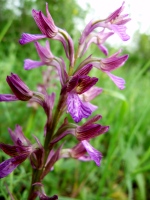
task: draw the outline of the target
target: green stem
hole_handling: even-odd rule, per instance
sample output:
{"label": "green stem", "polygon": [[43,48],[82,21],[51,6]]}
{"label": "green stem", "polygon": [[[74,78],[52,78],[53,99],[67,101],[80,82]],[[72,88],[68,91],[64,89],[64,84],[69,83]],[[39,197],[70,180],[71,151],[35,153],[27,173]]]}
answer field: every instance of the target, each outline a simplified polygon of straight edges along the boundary
{"label": "green stem", "polygon": [[66,99],[66,97],[65,95],[61,95],[57,105],[56,109],[52,123],[47,125],[47,131],[44,144],[44,149],[45,153],[44,158],[44,163],[43,168],[39,170],[40,169],[33,169],[31,185],[30,191],[29,193],[28,200],[34,200],[37,196],[37,194],[35,192],[42,186],[38,185],[32,185],[35,183],[41,183],[42,179],[41,180],[41,176],[45,168],[45,165],[49,154],[52,148],[52,146],[50,146],[50,143],[53,135],[54,135],[56,127],[61,116],[63,112],[63,103]]}

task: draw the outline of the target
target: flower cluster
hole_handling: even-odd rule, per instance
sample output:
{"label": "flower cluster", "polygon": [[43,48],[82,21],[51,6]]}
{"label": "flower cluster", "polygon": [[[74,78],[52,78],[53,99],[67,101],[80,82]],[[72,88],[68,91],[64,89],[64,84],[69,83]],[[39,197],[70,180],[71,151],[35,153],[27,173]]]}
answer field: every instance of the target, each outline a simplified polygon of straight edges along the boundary
{"label": "flower cluster", "polygon": [[[28,199],[35,199],[38,195],[40,199],[58,199],[57,194],[52,197],[47,197],[43,189],[42,180],[53,168],[54,164],[61,158],[72,158],[84,161],[88,161],[93,160],[97,166],[100,166],[102,154],[90,144],[90,140],[108,131],[109,126],[102,126],[97,121],[101,119],[101,115],[97,115],[90,117],[92,114],[98,107],[90,102],[101,93],[102,93],[103,89],[96,86],[96,84],[99,79],[96,77],[91,77],[89,74],[94,67],[101,71],[102,73],[106,73],[119,89],[124,89],[125,85],[125,82],[123,78],[115,76],[110,72],[122,66],[128,58],[128,55],[121,55],[121,50],[108,57],[108,49],[104,46],[104,42],[115,33],[124,41],[130,39],[126,32],[126,27],[125,25],[130,19],[127,14],[122,14],[124,7],[124,1],[121,6],[105,19],[101,20],[91,21],[87,24],[80,37],[78,45],[78,49],[75,53],[73,40],[66,31],[56,26],[49,12],[47,2],[46,5],[46,17],[42,12],[33,9],[32,12],[33,17],[41,33],[42,34],[35,34],[23,33],[19,42],[22,46],[30,42],[34,42],[35,47],[39,57],[39,61],[35,61],[31,59],[26,59],[24,62],[24,70],[30,70],[45,65],[52,70],[56,71],[59,78],[61,89],[59,99],[57,103],[56,109],[53,109],[55,101],[55,93],[49,94],[47,92],[47,87],[50,85],[46,83],[42,85],[42,89],[35,91],[30,90],[28,86],[24,83],[18,75],[13,73],[9,76],[7,76],[6,80],[11,89],[13,94],[0,94],[0,101],[10,102],[11,101],[27,101],[31,103],[35,102],[44,109],[47,119],[44,129],[45,143],[42,145],[37,137],[34,136],[35,142],[33,145],[24,135],[22,129],[18,124],[13,132],[11,129],[8,130],[11,138],[14,144],[11,145],[0,143],[0,149],[10,156],[12,157],[0,164],[0,179],[8,175],[20,164],[26,159],[29,158],[33,169],[32,188]],[[53,40],[57,40],[61,42],[65,52],[66,56],[69,61],[69,66],[66,66],[65,59],[57,57],[52,53],[48,39]],[[76,62],[78,58],[82,58],[92,43],[96,44],[101,52],[106,56],[105,58],[95,57],[91,55],[84,59],[77,65]],[[64,147],[64,143],[58,147],[57,143],[69,134],[70,134],[77,139],[77,144],[73,147],[65,149]],[[64,113],[69,113],[75,123],[71,122],[65,117],[62,124],[58,126],[58,122]],[[37,41],[43,39],[47,39],[44,47]],[[85,123],[81,125],[77,124],[84,118],[89,118]],[[102,30],[99,31],[95,30],[98,28]]]}

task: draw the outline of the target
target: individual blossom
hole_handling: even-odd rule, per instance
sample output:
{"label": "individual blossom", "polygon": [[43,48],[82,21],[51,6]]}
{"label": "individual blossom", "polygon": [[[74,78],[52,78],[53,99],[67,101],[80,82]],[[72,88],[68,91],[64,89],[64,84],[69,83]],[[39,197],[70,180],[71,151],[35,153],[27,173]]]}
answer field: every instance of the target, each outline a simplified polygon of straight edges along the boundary
{"label": "individual blossom", "polygon": [[111,30],[112,30],[119,35],[120,38],[124,41],[129,40],[131,36],[127,35],[126,30],[127,29],[125,25],[125,24],[132,19],[126,17],[128,17],[128,14],[125,14],[121,15],[122,11],[124,10],[124,6],[125,2],[123,2],[121,7],[118,8],[118,9],[108,16],[104,22],[100,23],[100,25],[105,27]]}
{"label": "individual blossom", "polygon": [[86,92],[92,87],[95,85],[98,80],[97,78],[93,77],[92,78],[88,76],[87,75],[92,68],[92,65],[88,65],[84,67],[85,69],[81,71],[81,70],[74,74],[75,75],[71,78],[66,87],[67,95],[67,110],[70,114],[75,122],[77,123],[81,121],[83,117],[84,118],[88,118],[95,109],[95,107],[91,105],[93,104],[88,104],[81,99],[80,96],[80,95],[85,93]]}
{"label": "individual blossom", "polygon": [[7,76],[7,79],[6,79],[10,87],[14,94],[15,95],[9,94],[0,94],[0,102],[2,102],[19,101],[17,100],[26,101],[35,102],[42,106],[47,116],[47,122],[49,125],[52,117],[52,111],[55,99],[55,94],[53,93],[49,95],[47,94],[46,90],[43,89],[42,93],[40,92],[31,91],[28,87],[20,78],[17,74],[15,74],[11,73],[11,76]]}
{"label": "individual blossom", "polygon": [[45,38],[49,38],[55,40],[57,40],[61,42],[63,46],[67,57],[70,61],[70,65],[72,66],[74,62],[74,47],[72,39],[68,33],[64,30],[56,26],[49,12],[48,7],[48,3],[46,3],[46,16],[40,11],[38,11],[34,9],[32,10],[32,14],[35,21],[42,34],[35,34],[23,33],[20,40],[19,41],[20,44],[23,45],[27,43],[39,40]]}
{"label": "individual blossom", "polygon": [[106,47],[105,48],[104,43],[111,35],[115,34],[112,32],[105,33],[104,30],[104,28],[102,31],[98,32],[93,32],[88,35],[88,37],[86,37],[84,42],[83,43],[79,45],[78,57],[82,57],[85,53],[89,47],[92,43],[96,44],[101,51],[107,56],[108,55],[108,51]]}
{"label": "individual blossom", "polygon": [[[79,43],[81,45],[83,45],[87,39],[88,38],[89,38],[91,34],[91,37],[96,28],[100,28],[104,29],[101,31],[103,32],[105,28],[106,28],[118,34],[120,38],[124,41],[126,41],[130,39],[129,35],[126,32],[126,28],[125,24],[132,19],[126,17],[128,17],[128,14],[125,14],[121,15],[122,12],[124,8],[124,3],[126,2],[123,2],[121,7],[119,8],[111,14],[105,19],[101,20],[93,20],[88,23],[83,31],[83,32],[80,38]],[[106,54],[106,49],[102,49],[104,48],[101,49],[103,53],[105,52]],[[107,33],[110,34],[109,36],[113,34],[111,33]],[[97,37],[98,39],[98,35],[96,32]],[[98,46],[98,42],[97,40],[97,44]],[[96,38],[92,39],[95,40]]]}
{"label": "individual blossom", "polygon": [[[28,87],[20,78],[17,74],[15,74],[11,73],[11,76],[7,76],[6,80],[9,85],[11,89],[14,94],[15,95],[12,95],[6,94],[6,96],[4,95],[0,95],[0,100],[9,101],[9,100],[11,101],[19,99],[19,100],[23,101],[27,101],[32,98],[33,94],[33,93]],[[10,96],[10,100],[9,98]]]}
{"label": "individual blossom", "polygon": [[44,65],[51,66],[55,67],[57,70],[58,74],[60,78],[61,85],[63,86],[65,84],[68,77],[66,71],[66,66],[63,60],[63,59],[58,58],[53,55],[51,51],[50,46],[48,41],[46,41],[46,43],[45,47],[41,45],[37,42],[35,42],[35,46],[38,54],[40,58],[40,61],[36,61],[29,59],[25,59],[24,64],[24,69],[27,70],[33,69]]}
{"label": "individual blossom", "polygon": [[14,94],[0,94],[0,102],[5,101],[5,102],[14,101],[19,101],[17,100],[25,101],[29,101],[32,97],[33,99],[34,93],[34,92],[30,90],[26,84],[22,81],[20,77],[16,74],[11,73],[11,75],[9,76],[7,76],[6,80],[9,85],[11,89]]}
{"label": "individual blossom", "polygon": [[[10,129],[9,128],[9,133],[14,144],[15,145],[10,145],[2,143],[0,143],[0,149],[8,155],[13,157],[0,163],[0,178],[2,178],[8,175],[20,165],[20,164],[34,153],[36,156],[37,152],[36,154],[37,149],[41,150],[40,149],[38,146],[39,145],[31,145],[31,144],[27,138],[24,135],[21,127],[17,125],[15,131],[13,131]],[[36,160],[37,163],[40,160]]]}
{"label": "individual blossom", "polygon": [[90,56],[83,61],[78,67],[78,69],[82,69],[85,65],[90,64],[91,64],[98,69],[107,74],[116,85],[119,89],[124,89],[125,82],[124,79],[123,79],[112,74],[110,72],[120,67],[125,63],[128,58],[128,55],[124,55],[120,56],[119,55],[121,52],[121,50],[120,50],[111,56],[107,58],[95,58],[91,56]]}
{"label": "individual blossom", "polygon": [[[102,158],[102,154],[100,152],[90,145],[89,140],[98,136],[108,131],[109,127],[110,126],[103,126],[94,122],[97,122],[100,118],[101,120],[101,116],[100,115],[96,115],[81,126],[70,124],[65,121],[64,123],[59,129],[51,143],[52,144],[56,143],[67,135],[70,134],[74,135],[79,142],[79,144],[73,148],[71,149],[63,150],[62,148],[61,155],[63,157],[70,157],[85,161],[93,160],[98,166],[100,166],[100,162]],[[86,154],[87,152],[89,156],[84,155]]]}
{"label": "individual blossom", "polygon": [[54,23],[54,22],[48,10],[48,5],[46,2],[46,15],[48,16],[46,16],[40,11],[38,11],[34,9],[32,11],[32,15],[36,23],[42,34],[36,35],[29,34],[25,33],[23,33],[21,39],[19,40],[20,44],[25,44],[29,42],[36,41],[43,38],[53,38],[57,35],[58,31],[58,29]]}
{"label": "individual blossom", "polygon": [[120,56],[119,55],[121,51],[118,51],[118,52],[107,58],[101,59],[100,64],[101,65],[97,64],[94,66],[96,67],[107,74],[120,90],[124,89],[125,82],[124,79],[123,79],[112,74],[110,72],[120,67],[125,63],[128,58],[128,55],[124,55]]}

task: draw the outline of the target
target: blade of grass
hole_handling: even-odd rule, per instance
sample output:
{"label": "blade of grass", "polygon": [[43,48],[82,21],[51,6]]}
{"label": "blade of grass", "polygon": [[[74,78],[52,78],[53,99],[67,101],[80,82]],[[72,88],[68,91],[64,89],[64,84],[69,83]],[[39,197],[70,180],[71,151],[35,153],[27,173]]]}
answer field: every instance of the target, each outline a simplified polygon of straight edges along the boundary
{"label": "blade of grass", "polygon": [[13,21],[13,18],[11,18],[6,24],[0,33],[0,43],[1,41],[9,29]]}

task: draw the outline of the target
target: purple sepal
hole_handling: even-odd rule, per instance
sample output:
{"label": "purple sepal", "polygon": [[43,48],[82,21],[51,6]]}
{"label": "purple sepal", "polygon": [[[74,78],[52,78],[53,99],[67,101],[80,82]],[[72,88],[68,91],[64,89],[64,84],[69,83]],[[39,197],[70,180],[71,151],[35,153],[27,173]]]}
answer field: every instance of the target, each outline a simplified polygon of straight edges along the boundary
{"label": "purple sepal", "polygon": [[46,36],[41,34],[32,34],[24,33],[21,35],[21,39],[19,41],[20,44],[22,45],[35,41],[45,38],[46,38]]}
{"label": "purple sepal", "polygon": [[9,85],[11,89],[17,98],[22,101],[27,101],[32,98],[33,94],[33,93],[28,87],[20,78],[17,74],[15,74],[11,73],[11,76],[7,76],[6,81],[7,79],[7,82]]}
{"label": "purple sepal", "polygon": [[93,66],[92,64],[87,64],[84,66],[76,72],[75,73],[74,75],[78,75],[79,77],[84,75],[88,75],[88,73],[92,70]]}
{"label": "purple sepal", "polygon": [[42,34],[47,36],[48,38],[52,38],[57,34],[58,30],[58,29],[55,25],[53,20],[48,10],[48,5],[46,2],[46,11],[47,17],[45,16],[44,15],[41,11],[38,11],[33,9],[32,12],[33,17],[38,27],[42,33]]}
{"label": "purple sepal", "polygon": [[0,164],[0,178],[3,178],[10,174],[12,171],[16,169],[18,165],[22,163],[28,156],[28,154],[22,154],[24,155],[17,156],[9,159],[5,161]]}
{"label": "purple sepal", "polygon": [[84,102],[82,102],[78,95],[78,94],[71,92],[69,94],[68,92],[67,103],[67,107],[68,111],[72,117],[75,122],[77,123],[81,121],[83,117],[84,118],[88,118],[91,115],[92,111],[87,107],[86,106],[85,104],[84,106]]}
{"label": "purple sepal", "polygon": [[127,55],[118,56],[121,52],[121,50],[120,50],[111,56],[107,58],[101,59],[101,62],[100,69],[105,72],[106,71],[110,72],[111,71],[116,69],[120,67],[125,63],[129,56]]}
{"label": "purple sepal", "polygon": [[98,136],[101,134],[102,134],[108,131],[109,127],[110,126],[103,126],[99,124],[96,124],[94,123],[102,117],[99,115],[97,115],[93,117],[81,126],[77,127],[76,130],[76,136],[79,141],[88,140]]}
{"label": "purple sepal", "polygon": [[97,166],[100,166],[102,157],[102,154],[97,150],[90,145],[88,141],[84,140],[83,139],[82,143],[84,146],[88,154],[90,155],[91,159],[95,162]]}
{"label": "purple sepal", "polygon": [[22,154],[29,154],[31,150],[31,148],[27,146],[20,146],[22,145],[18,146],[20,145],[16,146],[18,145],[15,146],[6,144],[0,143],[0,149],[8,155],[12,157],[18,156]]}
{"label": "purple sepal", "polygon": [[24,68],[25,70],[29,70],[32,69],[37,68],[44,65],[45,64],[41,61],[36,61],[29,59],[25,59],[24,62]]}
{"label": "purple sepal", "polygon": [[5,102],[18,101],[19,100],[15,95],[7,94],[0,94],[0,102]]}
{"label": "purple sepal", "polygon": [[22,129],[22,127],[18,125],[16,125],[16,127],[14,131],[12,131],[9,127],[8,130],[9,134],[12,140],[15,145],[20,145],[20,142],[24,145],[30,146],[31,144],[29,140],[24,136]]}
{"label": "purple sepal", "polygon": [[46,43],[45,47],[41,45],[37,42],[35,42],[35,46],[39,56],[42,62],[46,64],[46,65],[50,65],[51,61],[55,58],[54,57],[51,51],[49,42],[47,40]]}
{"label": "purple sepal", "polygon": [[79,76],[78,84],[76,86],[75,90],[77,94],[82,94],[87,91],[93,86],[97,83],[98,79],[99,78],[93,77],[92,78],[88,76],[81,76],[80,78]]}

